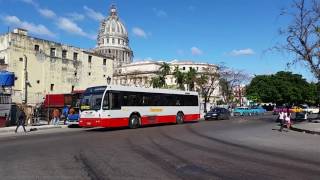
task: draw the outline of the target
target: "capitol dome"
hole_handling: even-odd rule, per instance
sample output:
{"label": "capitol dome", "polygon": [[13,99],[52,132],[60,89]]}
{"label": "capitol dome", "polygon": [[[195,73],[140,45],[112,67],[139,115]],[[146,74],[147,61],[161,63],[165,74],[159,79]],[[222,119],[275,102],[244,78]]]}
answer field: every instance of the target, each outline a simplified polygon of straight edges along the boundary
{"label": "capitol dome", "polygon": [[98,36],[97,41],[97,45],[96,52],[103,55],[110,56],[114,57],[114,67],[117,67],[122,65],[123,64],[128,64],[132,62],[133,53],[130,47],[129,48],[129,43],[128,34],[124,25],[120,20],[118,16],[116,7],[113,4],[110,9],[109,16],[106,18],[101,22]]}

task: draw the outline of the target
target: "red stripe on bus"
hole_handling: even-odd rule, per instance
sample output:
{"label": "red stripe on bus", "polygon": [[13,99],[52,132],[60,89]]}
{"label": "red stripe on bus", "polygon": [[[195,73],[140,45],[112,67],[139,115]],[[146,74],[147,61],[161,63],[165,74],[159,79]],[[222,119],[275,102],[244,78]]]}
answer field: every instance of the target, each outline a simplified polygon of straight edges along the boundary
{"label": "red stripe on bus", "polygon": [[[80,118],[79,125],[83,127],[124,127],[129,125],[129,118],[122,118]],[[174,115],[168,115],[164,116],[145,116],[141,117],[141,125],[159,124],[162,123],[175,123],[176,121],[176,116]],[[198,121],[200,117],[200,114],[185,114],[184,116],[184,120],[185,122],[194,121]]]}

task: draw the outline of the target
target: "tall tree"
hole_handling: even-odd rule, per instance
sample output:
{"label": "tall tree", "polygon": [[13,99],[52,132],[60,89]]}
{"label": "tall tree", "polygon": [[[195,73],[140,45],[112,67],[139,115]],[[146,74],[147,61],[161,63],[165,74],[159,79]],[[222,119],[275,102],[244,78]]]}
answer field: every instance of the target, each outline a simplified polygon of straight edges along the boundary
{"label": "tall tree", "polygon": [[180,71],[178,66],[175,66],[174,73],[173,71],[173,76],[174,76],[176,80],[176,84],[177,84],[179,89],[182,90],[186,89],[184,88],[185,80],[185,75],[184,73]]}
{"label": "tall tree", "polygon": [[[310,70],[316,78],[319,84],[320,80],[320,2],[317,0],[309,1],[301,0],[297,0],[293,2],[292,9],[288,9],[284,12],[282,12],[282,15],[291,17],[292,21],[289,25],[282,29],[281,28],[280,34],[286,38],[286,43],[276,47],[280,50],[285,50],[285,51],[293,54],[295,59],[293,59],[292,63],[301,62],[305,64]],[[318,89],[318,96],[320,96],[320,89]]]}
{"label": "tall tree", "polygon": [[[220,81],[219,79],[221,90],[222,96],[225,102],[225,103],[229,104],[233,102],[234,98],[233,99],[234,95],[233,90],[238,89],[238,91],[241,91],[241,85],[246,84],[250,78],[249,77],[246,73],[240,70],[231,69],[221,65],[220,76]],[[239,94],[239,99],[241,99],[240,94],[241,96],[242,92],[238,92]]]}
{"label": "tall tree", "polygon": [[209,102],[210,98],[213,93],[219,86],[219,79],[220,75],[218,71],[219,69],[219,67],[216,68],[218,69],[212,69],[206,68],[199,77],[196,78],[196,83],[199,88],[200,95],[204,98],[204,112],[207,112],[207,108],[206,104]]}
{"label": "tall tree", "polygon": [[255,98],[259,102],[271,102],[276,103],[280,105],[285,104],[299,104],[316,102],[315,97],[315,91],[311,89],[315,87],[310,84],[298,74],[293,74],[290,72],[281,71],[273,75],[259,75],[253,78],[251,82],[246,89],[246,94],[250,99]]}
{"label": "tall tree", "polygon": [[190,68],[188,72],[185,75],[185,81],[188,86],[188,90],[191,91],[193,91],[195,86],[195,82],[197,77],[197,73],[196,69],[192,68]]}
{"label": "tall tree", "polygon": [[166,80],[166,76],[170,74],[170,65],[168,63],[164,62],[163,62],[159,69],[161,71],[159,71],[157,76],[152,78],[150,84],[151,82],[151,86],[155,88],[160,88],[167,87]]}

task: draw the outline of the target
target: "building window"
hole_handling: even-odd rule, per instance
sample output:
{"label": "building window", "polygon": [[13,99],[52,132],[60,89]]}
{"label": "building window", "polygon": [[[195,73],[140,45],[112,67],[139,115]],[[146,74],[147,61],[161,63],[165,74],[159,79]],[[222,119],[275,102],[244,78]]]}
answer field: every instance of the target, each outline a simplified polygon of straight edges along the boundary
{"label": "building window", "polygon": [[75,91],[74,90],[74,85],[72,85],[71,92]]}
{"label": "building window", "polygon": [[103,75],[104,79],[106,76],[107,75]]}
{"label": "building window", "polygon": [[67,58],[67,50],[62,50],[62,58],[65,59]]}
{"label": "building window", "polygon": [[73,60],[78,60],[78,53],[74,52],[73,55]]}
{"label": "building window", "polygon": [[197,69],[198,72],[199,67],[195,68]]}
{"label": "building window", "polygon": [[118,39],[118,44],[120,44],[120,39]]}
{"label": "building window", "polygon": [[54,89],[54,84],[51,84],[50,87],[50,91],[53,91]]}
{"label": "building window", "polygon": [[50,48],[50,55],[51,57],[55,57],[56,55],[56,49],[54,48]]}
{"label": "building window", "polygon": [[112,38],[112,44],[116,43],[115,42],[114,38]]}
{"label": "building window", "polygon": [[77,72],[74,72],[74,76],[77,76]]}
{"label": "building window", "polygon": [[36,44],[34,47],[35,52],[36,51],[37,51],[41,50],[39,49],[39,45]]}
{"label": "building window", "polygon": [[24,58],[19,58],[19,62],[20,60],[22,63],[23,59]]}
{"label": "building window", "polygon": [[5,64],[5,58],[1,58],[0,60],[0,64]]}
{"label": "building window", "polygon": [[189,72],[192,68],[193,67],[189,67]]}
{"label": "building window", "polygon": [[109,44],[109,38],[107,38],[107,44]]}
{"label": "building window", "polygon": [[15,80],[18,80],[18,77],[15,77]]}
{"label": "building window", "polygon": [[91,76],[91,72],[90,73],[89,71],[88,76]]}
{"label": "building window", "polygon": [[38,83],[36,84],[40,84],[40,80],[35,81]]}
{"label": "building window", "polygon": [[181,68],[184,70],[185,70],[185,67]]}
{"label": "building window", "polygon": [[103,59],[103,65],[106,65],[106,59]]}
{"label": "building window", "polygon": [[91,63],[92,61],[92,56],[90,54],[88,57],[88,63]]}

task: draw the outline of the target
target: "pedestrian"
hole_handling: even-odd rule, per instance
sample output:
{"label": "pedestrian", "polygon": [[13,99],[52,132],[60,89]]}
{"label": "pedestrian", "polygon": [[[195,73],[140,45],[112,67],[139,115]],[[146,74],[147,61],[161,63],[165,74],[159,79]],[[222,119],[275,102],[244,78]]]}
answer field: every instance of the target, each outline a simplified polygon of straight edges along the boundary
{"label": "pedestrian", "polygon": [[285,120],[287,128],[288,129],[290,129],[291,125],[291,121],[290,116],[291,116],[290,112],[286,112],[288,113],[285,113]]}
{"label": "pedestrian", "polygon": [[280,127],[279,131],[282,132],[284,126],[285,120],[284,119],[285,113],[282,111],[279,112],[279,117],[278,118],[280,122]]}
{"label": "pedestrian", "polygon": [[69,108],[70,107],[66,106],[63,108],[62,115],[64,122],[65,125],[66,123],[67,117],[69,113]]}
{"label": "pedestrian", "polygon": [[19,108],[19,112],[17,122],[17,126],[15,132],[16,134],[18,129],[21,125],[23,128],[25,133],[26,133],[25,124],[26,119],[26,115],[24,111],[24,108],[20,107]]}
{"label": "pedestrian", "polygon": [[60,110],[56,108],[53,110],[53,121],[52,119],[53,125],[59,125],[60,117]]}

